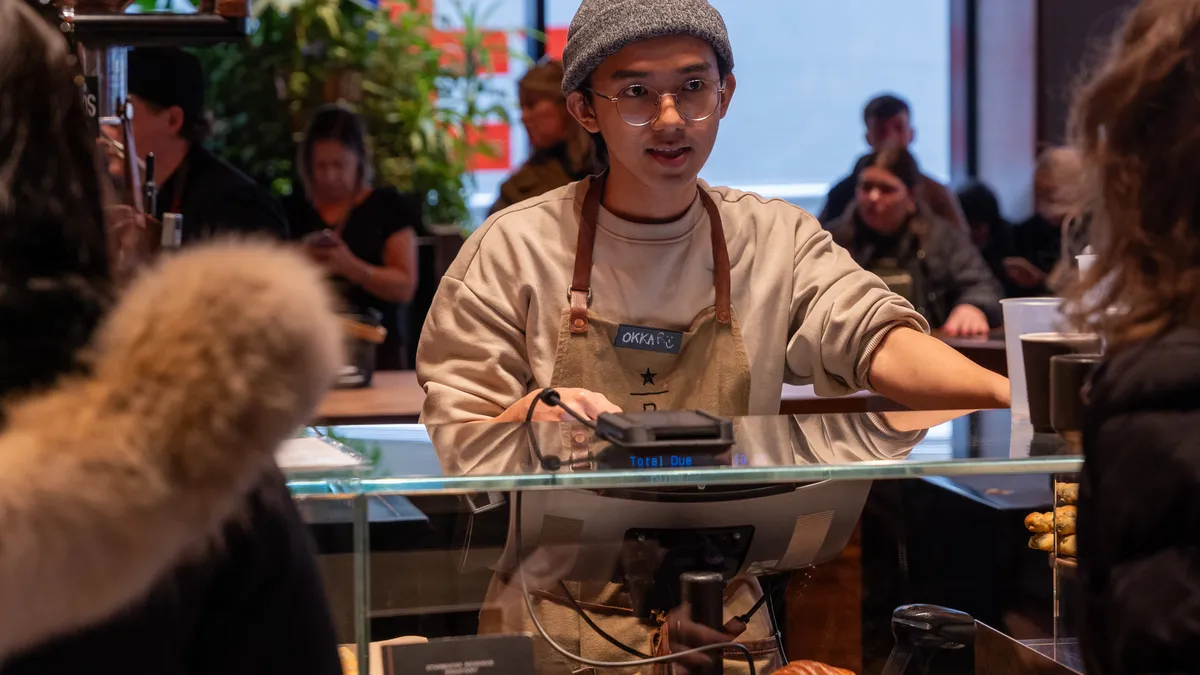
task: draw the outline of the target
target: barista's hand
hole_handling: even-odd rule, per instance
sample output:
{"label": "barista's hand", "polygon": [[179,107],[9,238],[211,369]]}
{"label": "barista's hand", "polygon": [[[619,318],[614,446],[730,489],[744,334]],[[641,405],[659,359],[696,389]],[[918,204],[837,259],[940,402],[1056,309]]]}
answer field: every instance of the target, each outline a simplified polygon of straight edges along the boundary
{"label": "barista's hand", "polygon": [[[622,413],[621,409],[608,400],[604,395],[583,389],[573,388],[555,388],[564,404],[584,417],[593,420],[603,413]],[[527,395],[492,421],[498,422],[524,422],[531,406],[541,392],[539,389]],[[541,422],[574,420],[562,407],[552,407],[544,403],[538,403],[531,420]]]}
{"label": "barista's hand", "polygon": [[945,324],[943,325],[942,330],[949,337],[968,337],[986,335],[989,331],[989,326],[987,318],[983,311],[972,305],[963,304],[954,308]]}
{"label": "barista's hand", "polygon": [[[746,630],[747,626],[738,619],[731,619],[720,631],[692,622],[681,608],[677,608],[667,615],[667,632],[670,642],[669,647],[671,653],[677,653],[704,646],[732,642]],[[706,652],[686,656],[674,662],[672,672],[678,675],[686,675],[696,670],[700,670],[710,663],[714,652]]]}

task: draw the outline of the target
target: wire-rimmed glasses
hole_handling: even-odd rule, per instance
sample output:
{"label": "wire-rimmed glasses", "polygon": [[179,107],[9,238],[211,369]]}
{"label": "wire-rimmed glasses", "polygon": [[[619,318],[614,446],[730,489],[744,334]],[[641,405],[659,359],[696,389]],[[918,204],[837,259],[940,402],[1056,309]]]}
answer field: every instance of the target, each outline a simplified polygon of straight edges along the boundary
{"label": "wire-rimmed glasses", "polygon": [[593,94],[605,99],[614,104],[620,117],[629,125],[639,127],[651,124],[660,115],[662,98],[672,96],[677,111],[687,121],[698,122],[707,119],[716,113],[720,105],[725,87],[704,79],[693,79],[686,82],[674,93],[663,94],[651,86],[640,84],[632,84],[623,89],[614,97],[592,89]]}

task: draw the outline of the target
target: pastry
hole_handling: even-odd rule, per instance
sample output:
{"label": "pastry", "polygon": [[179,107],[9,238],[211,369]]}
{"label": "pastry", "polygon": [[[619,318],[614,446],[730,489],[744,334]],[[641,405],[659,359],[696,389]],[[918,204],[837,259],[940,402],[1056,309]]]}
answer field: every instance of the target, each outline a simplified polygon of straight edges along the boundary
{"label": "pastry", "polygon": [[1073,535],[1076,531],[1076,525],[1077,507],[1072,505],[1058,507],[1055,511],[1054,520],[1055,528],[1058,534],[1063,535]]}
{"label": "pastry", "polygon": [[1079,483],[1055,483],[1055,495],[1056,503],[1063,504],[1074,504],[1078,501],[1079,491]]}
{"label": "pastry", "polygon": [[855,675],[852,671],[834,667],[815,661],[793,661],[779,670],[774,671],[773,675]]}
{"label": "pastry", "polygon": [[1051,533],[1039,533],[1032,536],[1029,541],[1028,547],[1035,550],[1049,552],[1053,552],[1054,540],[1054,535]]}
{"label": "pastry", "polygon": [[338,649],[339,658],[341,662],[343,675],[358,675],[358,664],[356,652],[350,647],[341,644]]}
{"label": "pastry", "polygon": [[1077,507],[1072,505],[1058,507],[1054,512],[1039,513],[1037,512],[1029,514],[1024,521],[1025,526],[1031,533],[1049,533],[1055,531],[1063,535],[1075,533],[1076,523]]}
{"label": "pastry", "polygon": [[1053,527],[1053,515],[1050,513],[1043,513],[1035,512],[1028,515],[1025,519],[1024,524],[1028,531],[1035,533],[1048,533],[1052,531]]}
{"label": "pastry", "polygon": [[1059,543],[1059,555],[1062,557],[1076,557],[1076,536],[1072,534],[1062,538]]}

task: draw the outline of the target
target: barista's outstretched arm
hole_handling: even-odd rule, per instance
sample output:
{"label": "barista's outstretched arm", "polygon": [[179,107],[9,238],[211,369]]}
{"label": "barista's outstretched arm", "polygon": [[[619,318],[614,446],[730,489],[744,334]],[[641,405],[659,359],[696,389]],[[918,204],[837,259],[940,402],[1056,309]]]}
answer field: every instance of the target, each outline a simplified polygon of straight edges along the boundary
{"label": "barista's outstretched arm", "polygon": [[5,405],[6,421],[0,433],[0,658],[66,631],[99,621],[140,597],[180,559],[198,547],[212,544],[212,537],[271,464],[275,447],[304,424],[332,381],[341,360],[341,334],[319,273],[299,256],[267,245],[227,245],[206,246],[180,255],[138,278],[97,334],[88,375],[65,379],[52,389]]}
{"label": "barista's outstretched arm", "polygon": [[940,340],[909,328],[901,326],[890,330],[875,352],[868,373],[868,380],[872,389],[892,400],[917,410],[1004,408],[1010,405],[1009,383],[1006,378],[979,366]]}

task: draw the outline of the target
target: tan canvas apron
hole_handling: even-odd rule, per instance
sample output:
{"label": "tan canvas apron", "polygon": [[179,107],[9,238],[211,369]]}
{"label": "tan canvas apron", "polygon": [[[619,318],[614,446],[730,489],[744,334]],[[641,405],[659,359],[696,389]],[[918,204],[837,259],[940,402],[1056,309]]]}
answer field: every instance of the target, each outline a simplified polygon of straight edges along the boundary
{"label": "tan canvas apron", "polygon": [[[590,310],[593,251],[604,181],[603,176],[592,179],[584,201],[577,243],[573,281],[569,291],[570,307],[564,310],[551,386],[581,388],[603,394],[624,411],[699,409],[723,416],[748,415],[750,390],[749,363],[738,322],[731,304],[730,262],[719,211],[709,194],[697,188],[710,220],[714,269],[715,305],[700,312],[685,332],[638,326],[625,326],[598,316]],[[671,297],[662,297],[664,304],[672,301]]]}
{"label": "tan canvas apron", "polygon": [[[711,224],[716,304],[699,313],[685,332],[617,324],[590,311],[593,252],[604,176],[592,179],[582,209],[569,309],[564,310],[551,386],[582,388],[601,393],[625,411],[700,409],[727,417],[748,415],[750,386],[748,358],[730,299],[730,263],[720,215],[711,197],[699,190]],[[616,583],[571,584],[566,586],[598,625],[615,638],[647,655],[670,654],[668,624],[647,625],[634,616],[630,599]],[[634,658],[600,638],[566,601],[556,583],[532,589],[534,609],[552,638],[574,653],[600,661],[627,661]],[[520,596],[519,582],[504,574],[493,580],[480,620],[480,633],[536,632]],[[754,653],[757,673],[769,673],[782,665],[774,630],[764,608],[753,617],[745,633],[737,639]],[[748,611],[762,592],[754,579],[738,579],[730,583],[725,594],[725,620]],[[590,672],[558,656],[543,640],[535,639],[539,674]],[[727,673],[749,673],[741,652],[727,651],[725,664]],[[672,672],[668,666],[600,670],[620,674]]]}

